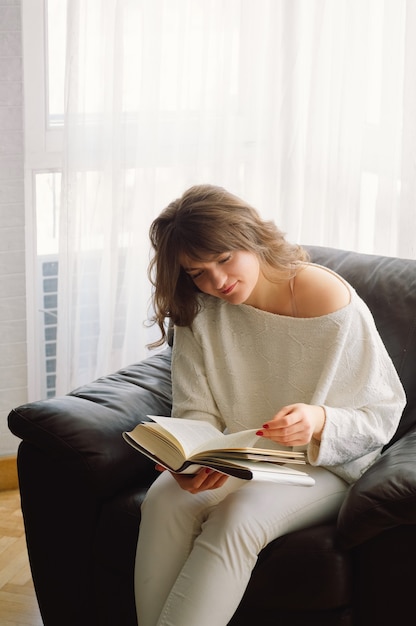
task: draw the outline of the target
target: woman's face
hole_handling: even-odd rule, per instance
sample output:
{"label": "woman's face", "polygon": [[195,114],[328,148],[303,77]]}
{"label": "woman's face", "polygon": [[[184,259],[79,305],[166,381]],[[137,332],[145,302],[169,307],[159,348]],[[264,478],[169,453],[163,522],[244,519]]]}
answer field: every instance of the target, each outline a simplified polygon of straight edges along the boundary
{"label": "woman's face", "polygon": [[203,261],[192,259],[184,254],[180,258],[181,266],[191,278],[200,291],[212,296],[225,300],[231,304],[241,304],[246,302],[254,291],[259,279],[260,269],[259,259],[254,253],[245,251],[231,251],[210,257]]}

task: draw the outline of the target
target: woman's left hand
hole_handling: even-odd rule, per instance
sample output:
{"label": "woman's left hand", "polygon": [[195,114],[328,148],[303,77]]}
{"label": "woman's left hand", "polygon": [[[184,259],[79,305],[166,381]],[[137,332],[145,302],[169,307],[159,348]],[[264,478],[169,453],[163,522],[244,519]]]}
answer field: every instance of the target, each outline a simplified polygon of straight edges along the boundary
{"label": "woman's left hand", "polygon": [[325,422],[325,409],[321,406],[298,403],[283,407],[273,418],[262,426],[257,435],[270,439],[275,442],[287,446],[296,446],[308,444],[313,438],[319,441],[322,433]]}
{"label": "woman's left hand", "polygon": [[[222,486],[228,478],[228,475],[216,471],[209,468],[202,467],[196,474],[184,474],[171,472],[171,474],[181,488],[193,494],[199,493],[203,491],[216,489]],[[161,472],[168,471],[162,466],[156,464],[156,469]]]}

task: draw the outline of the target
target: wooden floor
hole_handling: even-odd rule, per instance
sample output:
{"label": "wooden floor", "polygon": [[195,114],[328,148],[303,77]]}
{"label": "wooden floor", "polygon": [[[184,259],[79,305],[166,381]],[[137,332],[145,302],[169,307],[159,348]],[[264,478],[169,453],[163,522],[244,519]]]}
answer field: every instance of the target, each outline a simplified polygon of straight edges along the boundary
{"label": "wooden floor", "polygon": [[10,490],[8,491],[0,491],[0,626],[42,626],[42,622],[37,604],[29,567],[20,502],[19,490]]}

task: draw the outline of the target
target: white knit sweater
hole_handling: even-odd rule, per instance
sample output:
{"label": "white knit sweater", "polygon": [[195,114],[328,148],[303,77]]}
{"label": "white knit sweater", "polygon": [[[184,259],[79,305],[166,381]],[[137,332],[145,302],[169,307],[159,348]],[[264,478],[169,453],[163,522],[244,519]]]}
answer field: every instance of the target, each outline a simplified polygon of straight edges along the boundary
{"label": "white knit sweater", "polygon": [[[349,482],[354,482],[376,459],[397,428],[405,402],[405,395],[396,371],[376,329],[371,313],[352,287],[348,285],[352,296],[349,305],[331,314],[315,318],[296,318],[268,313],[246,305],[231,305],[217,298],[202,295],[203,309],[197,316],[191,328],[176,327],[172,363],[173,393],[173,416],[208,420],[220,429],[232,432],[259,427],[274,416],[282,406],[299,402],[324,406],[326,413],[326,422],[320,443],[314,440],[307,446],[308,463],[326,467]],[[273,447],[274,443],[259,439],[258,446]]]}

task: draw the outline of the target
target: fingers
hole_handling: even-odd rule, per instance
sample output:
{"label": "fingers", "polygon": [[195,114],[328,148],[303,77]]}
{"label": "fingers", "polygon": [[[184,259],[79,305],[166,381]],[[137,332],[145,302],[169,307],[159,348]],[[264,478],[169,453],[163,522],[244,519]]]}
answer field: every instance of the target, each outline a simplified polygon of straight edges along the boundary
{"label": "fingers", "polygon": [[265,423],[262,427],[256,434],[287,446],[303,445],[309,442],[313,434],[314,420],[309,405],[299,404],[284,406],[274,417],[273,419]]}
{"label": "fingers", "polygon": [[286,434],[292,434],[299,429],[298,424],[299,419],[295,412],[295,408],[293,405],[286,407],[281,410],[269,421],[263,424],[262,428],[256,433],[257,435],[272,438],[277,436],[280,437]]}
{"label": "fingers", "polygon": [[216,489],[222,486],[227,480],[228,476],[210,469],[208,468],[203,468],[196,474],[192,475],[176,474],[172,474],[182,489],[194,494],[207,490]]}
{"label": "fingers", "polygon": [[[179,484],[181,488],[191,493],[197,493],[201,491],[215,489],[221,487],[227,480],[228,476],[219,472],[213,470],[209,468],[203,468],[196,474],[180,474],[171,472],[171,474]],[[165,467],[158,464],[155,464],[155,469],[161,472],[167,471]]]}

